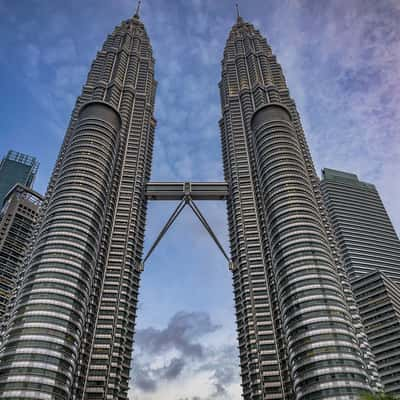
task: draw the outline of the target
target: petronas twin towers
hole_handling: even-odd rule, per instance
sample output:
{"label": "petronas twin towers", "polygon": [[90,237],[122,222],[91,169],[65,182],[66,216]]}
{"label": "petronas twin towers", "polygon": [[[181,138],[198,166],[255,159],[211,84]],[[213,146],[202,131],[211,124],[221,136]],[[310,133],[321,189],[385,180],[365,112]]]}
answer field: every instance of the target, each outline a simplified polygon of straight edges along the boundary
{"label": "petronas twin towers", "polygon": [[[121,23],[107,39],[93,63],[81,95],[77,101],[50,183],[31,250],[22,273],[3,339],[0,356],[0,398],[10,400],[34,399],[51,400],[127,399],[134,331],[141,270],[146,211],[156,121],[153,116],[156,86],[151,46],[139,14]],[[245,400],[283,399],[287,400],[356,399],[360,393],[381,388],[376,369],[347,278],[327,218],[312,161],[294,102],[290,97],[281,68],[266,41],[255,28],[239,17],[231,31],[225,48],[220,86],[222,117],[220,121],[225,177],[228,189],[227,201],[243,395]]]}

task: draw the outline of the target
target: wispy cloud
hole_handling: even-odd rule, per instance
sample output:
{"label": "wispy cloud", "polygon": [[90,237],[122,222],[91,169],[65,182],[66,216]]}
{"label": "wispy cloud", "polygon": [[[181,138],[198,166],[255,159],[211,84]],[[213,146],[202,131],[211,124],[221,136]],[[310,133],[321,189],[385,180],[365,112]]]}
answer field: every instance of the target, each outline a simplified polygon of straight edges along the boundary
{"label": "wispy cloud", "polygon": [[149,328],[141,330],[136,334],[136,342],[139,348],[145,348],[149,354],[157,354],[173,349],[180,351],[184,355],[193,358],[203,358],[204,356],[202,345],[193,342],[194,339],[203,336],[204,334],[211,333],[217,330],[220,327],[211,323],[210,316],[205,313],[195,313],[179,312],[173,316],[169,323],[167,328],[163,330],[153,328]]}
{"label": "wispy cloud", "polygon": [[152,399],[163,399],[167,390],[169,398],[179,400],[185,392],[193,399],[209,400],[214,399],[240,399],[240,392],[237,387],[238,371],[234,361],[237,357],[237,349],[233,346],[222,344],[216,344],[213,334],[222,329],[220,325],[213,323],[208,313],[182,311],[175,314],[164,329],[151,327],[139,330],[136,336],[136,349],[134,353],[133,370],[133,388],[131,392],[131,398]]}

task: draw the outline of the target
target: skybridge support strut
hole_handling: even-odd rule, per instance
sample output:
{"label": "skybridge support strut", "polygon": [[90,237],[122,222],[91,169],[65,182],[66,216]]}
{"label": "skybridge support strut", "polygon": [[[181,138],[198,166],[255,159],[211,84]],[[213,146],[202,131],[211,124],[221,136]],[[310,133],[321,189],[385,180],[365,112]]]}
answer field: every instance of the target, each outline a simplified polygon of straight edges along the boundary
{"label": "skybridge support strut", "polygon": [[200,200],[226,200],[228,196],[228,185],[224,182],[179,182],[175,183],[167,182],[157,182],[155,183],[149,182],[146,188],[146,195],[148,200],[180,200],[180,202],[169,218],[140,264],[140,269],[144,270],[144,265],[154,251],[157,246],[181,213],[187,204],[188,205],[211,237],[228,263],[231,270],[234,268],[234,264],[218,239],[208,222],[195,203],[193,199]]}
{"label": "skybridge support strut", "polygon": [[217,237],[208,223],[206,219],[203,215],[200,210],[196,205],[193,200],[189,198],[188,204],[192,210],[209,234],[216,244],[227,261],[228,261],[229,264],[231,261]]}
{"label": "skybridge support strut", "polygon": [[186,205],[186,203],[184,199],[178,204],[178,205],[160,232],[152,246],[150,248],[147,254],[144,258],[142,264],[142,270],[144,265],[144,264],[151,255],[164,236],[175,221]]}

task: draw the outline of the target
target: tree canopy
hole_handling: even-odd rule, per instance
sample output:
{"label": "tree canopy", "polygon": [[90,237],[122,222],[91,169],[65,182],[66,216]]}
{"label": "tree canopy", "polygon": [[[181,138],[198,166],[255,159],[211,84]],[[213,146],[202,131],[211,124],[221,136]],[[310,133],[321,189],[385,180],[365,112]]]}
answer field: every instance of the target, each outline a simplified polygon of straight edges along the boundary
{"label": "tree canopy", "polygon": [[399,400],[399,398],[388,394],[382,393],[373,393],[375,394],[370,393],[366,393],[360,397],[360,400]]}

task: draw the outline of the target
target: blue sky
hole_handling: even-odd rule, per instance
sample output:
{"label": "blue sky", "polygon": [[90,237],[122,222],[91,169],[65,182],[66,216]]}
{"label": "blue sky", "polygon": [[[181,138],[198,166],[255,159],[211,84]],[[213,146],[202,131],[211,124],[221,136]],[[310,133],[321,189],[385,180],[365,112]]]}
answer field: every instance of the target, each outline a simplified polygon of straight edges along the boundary
{"label": "blue sky", "polygon": [[[327,0],[323,2],[316,0],[241,0],[240,6],[243,17],[255,24],[267,38],[284,69],[292,97],[296,100],[317,170],[329,167],[357,173],[362,179],[376,184],[398,231],[400,224],[398,171],[400,165],[399,114],[400,96],[400,3],[396,0]],[[137,329],[136,364],[133,375],[136,385],[131,394],[132,399],[174,400],[239,399],[240,393],[231,281],[226,263],[193,215],[186,211],[148,262],[143,275]],[[132,16],[135,6],[134,0],[17,0],[0,0],[0,81],[2,96],[0,111],[0,154],[12,149],[35,155],[41,163],[35,189],[44,192],[74,103],[86,76],[91,62],[105,38],[121,20]],[[157,127],[152,180],[222,180],[218,119],[220,115],[218,86],[223,48],[235,15],[234,0],[143,0],[142,17],[152,42],[156,64],[156,77],[159,83],[156,104]],[[174,203],[150,204],[146,242],[148,246],[174,207]],[[200,205],[227,248],[225,208],[223,204],[210,203]]]}

